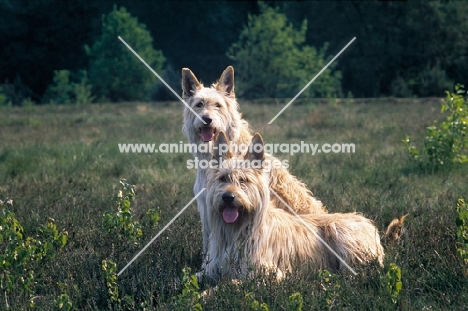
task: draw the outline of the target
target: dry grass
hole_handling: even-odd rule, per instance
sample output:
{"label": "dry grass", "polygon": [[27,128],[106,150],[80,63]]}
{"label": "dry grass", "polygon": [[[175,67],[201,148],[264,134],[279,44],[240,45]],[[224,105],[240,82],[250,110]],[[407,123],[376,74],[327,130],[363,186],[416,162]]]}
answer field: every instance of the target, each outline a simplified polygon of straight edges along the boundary
{"label": "dry grass", "polygon": [[[385,264],[395,263],[402,268],[403,289],[395,306],[380,280],[386,268],[370,267],[356,277],[343,273],[327,283],[318,274],[299,279],[292,275],[279,284],[267,280],[247,282],[236,288],[229,282],[222,282],[218,290],[202,304],[208,310],[246,309],[245,295],[252,292],[258,301],[267,303],[271,310],[287,310],[289,295],[299,291],[304,299],[304,310],[329,308],[346,309],[466,309],[468,302],[468,282],[455,255],[455,202],[458,197],[467,195],[467,167],[462,167],[430,175],[422,173],[408,163],[401,140],[407,133],[417,140],[424,135],[425,127],[440,118],[439,103],[433,99],[423,100],[379,100],[327,103],[303,100],[290,107],[271,125],[266,124],[282,107],[283,101],[266,101],[271,105],[240,101],[243,114],[255,130],[261,132],[266,142],[355,143],[356,154],[276,155],[289,160],[292,172],[306,183],[318,198],[323,201],[331,212],[360,212],[373,220],[382,232],[392,219],[410,213],[405,222],[406,230],[399,243],[385,244],[386,254]],[[38,309],[52,309],[59,293],[67,293],[77,310],[112,309],[100,268],[101,260],[107,258],[115,260],[121,269],[193,196],[192,189],[196,172],[187,170],[185,161],[192,158],[190,154],[120,154],[117,143],[163,143],[185,141],[181,131],[182,119],[182,104],[175,102],[162,103],[132,103],[92,105],[80,107],[41,106],[28,108],[0,108],[3,117],[0,121],[0,199],[11,198],[15,201],[12,209],[29,234],[49,217],[53,217],[60,228],[65,228],[69,234],[69,244],[52,263],[45,265],[43,271],[37,271],[38,279],[34,294]],[[192,206],[118,279],[121,296],[128,295],[135,305],[134,309],[151,309],[151,296],[154,291],[162,292],[160,299],[170,304],[175,280],[186,265],[197,271],[201,263],[201,229],[196,207]],[[112,210],[118,182],[122,178],[137,185],[137,199],[133,207],[136,219],[143,221],[148,208],[161,209],[160,226],[155,229],[144,227],[144,236],[140,245],[136,246],[103,233],[101,229],[101,217],[103,212]],[[18,294],[9,298],[14,310],[27,309],[28,299]]]}

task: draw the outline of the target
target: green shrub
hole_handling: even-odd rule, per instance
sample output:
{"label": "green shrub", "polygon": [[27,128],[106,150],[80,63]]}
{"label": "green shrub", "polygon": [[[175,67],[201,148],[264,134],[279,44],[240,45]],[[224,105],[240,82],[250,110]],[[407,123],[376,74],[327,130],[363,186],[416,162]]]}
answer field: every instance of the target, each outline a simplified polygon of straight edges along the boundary
{"label": "green shrub", "polygon": [[[307,23],[305,19],[298,31],[293,26],[288,20],[285,14],[280,13],[277,8],[272,8],[260,2],[261,14],[256,16],[248,15],[248,23],[241,32],[238,41],[229,48],[227,55],[234,63],[236,69],[239,74],[238,83],[241,96],[252,98],[269,97],[291,97],[298,93],[326,64],[327,43],[320,49],[305,45]],[[302,96],[309,97],[335,97],[341,95],[341,72],[329,70],[337,65],[335,61],[313,84],[306,89]]]}
{"label": "green shrub", "polygon": [[[468,205],[463,198],[459,198],[457,202],[456,208],[457,216],[456,221],[457,229],[456,252],[457,256],[462,260],[465,266],[468,266]],[[465,269],[465,274],[468,274],[468,269]]]}
{"label": "green shrub", "polygon": [[108,15],[103,18],[102,34],[98,40],[90,47],[86,46],[85,49],[89,57],[90,63],[88,72],[93,88],[93,93],[100,98],[106,98],[113,101],[126,100],[143,100],[148,94],[148,89],[157,81],[154,76],[132,53],[118,38],[119,36],[127,42],[154,70],[159,71],[162,69],[165,59],[161,51],[155,50],[152,45],[153,40],[150,33],[144,24],[139,23],[137,19],[130,14],[126,9],[122,7],[118,10],[115,6],[112,11]]}
{"label": "green shrub", "polygon": [[13,83],[9,83],[8,80],[1,86],[0,93],[0,103],[6,104],[10,106],[21,106],[24,102],[24,101],[33,96],[33,92],[21,79],[20,75],[16,75],[13,81]]}
{"label": "green shrub", "polygon": [[95,98],[92,94],[92,87],[89,81],[86,69],[78,72],[78,81],[72,84],[72,92],[75,105],[80,105],[87,104],[93,102]]}
{"label": "green shrub", "polygon": [[176,297],[175,304],[175,310],[192,310],[199,311],[203,310],[201,303],[201,299],[200,288],[198,284],[197,277],[191,274],[191,269],[187,267],[182,269],[182,280],[183,288],[181,293]]}
{"label": "green shrub", "polygon": [[120,302],[118,287],[117,280],[117,265],[114,261],[110,260],[102,260],[101,267],[102,272],[105,280],[106,286],[109,296],[111,303],[115,304],[119,304]]}
{"label": "green shrub", "polygon": [[154,209],[148,209],[146,213],[145,214],[144,222],[143,223],[146,229],[147,228],[153,228],[157,227],[158,224],[160,219],[160,211],[158,211]]}
{"label": "green shrub", "polygon": [[4,90],[4,86],[0,85],[0,107],[2,106],[11,105],[11,101],[8,97]]}
{"label": "green shrub", "polygon": [[298,292],[296,292],[289,296],[289,301],[288,310],[291,311],[302,311],[303,305],[303,299],[302,295]]}
{"label": "green shrub", "polygon": [[246,309],[252,311],[268,311],[269,309],[267,304],[265,303],[260,303],[255,297],[254,293],[253,292],[249,292],[245,294]]}
{"label": "green shrub", "polygon": [[[117,271],[117,264],[112,260],[108,259],[104,259],[101,263],[101,269],[105,282],[110,303],[114,311],[115,310],[136,310],[137,308],[135,301],[135,297],[130,295],[124,295],[121,299],[119,292],[118,280]],[[141,302],[138,309],[141,310],[147,310],[147,306],[146,302]]]}
{"label": "green shrub", "polygon": [[72,308],[72,303],[69,296],[66,294],[60,294],[56,301],[56,304],[59,310],[61,310],[70,311]]}
{"label": "green shrub", "polygon": [[135,197],[135,186],[120,180],[121,188],[118,193],[116,202],[117,208],[117,212],[108,212],[104,213],[102,218],[103,230],[116,236],[120,240],[128,240],[137,245],[143,235],[141,225],[138,221],[134,219],[131,208],[131,204]]}
{"label": "green shrub", "polygon": [[452,88],[453,82],[448,77],[446,71],[442,69],[438,61],[434,66],[427,65],[425,69],[420,72],[415,79],[415,92],[419,97],[423,97],[436,96],[445,90]]}
{"label": "green shrub", "polygon": [[341,286],[338,279],[338,276],[326,270],[318,272],[319,282],[319,290],[323,293],[320,297],[320,303],[324,309],[331,309],[335,307],[336,301],[339,297],[339,294]]}
{"label": "green shrub", "polygon": [[72,95],[72,87],[70,84],[70,70],[58,70],[54,71],[53,84],[49,85],[49,86],[46,92],[46,96],[49,101],[53,101],[53,103],[60,104],[70,104]]}
{"label": "green shrub", "polygon": [[403,76],[399,75],[390,83],[390,94],[395,97],[406,98],[415,97],[416,94],[419,97],[428,97],[437,96],[445,90],[450,89],[454,83],[448,76],[446,71],[442,69],[440,63],[438,62],[434,65],[428,65],[422,70],[416,73],[407,73]]}
{"label": "green shrub", "polygon": [[390,263],[388,270],[385,275],[382,276],[381,279],[382,284],[387,291],[390,296],[393,303],[395,304],[398,302],[399,296],[403,286],[402,279],[402,272],[400,267],[394,263]]}
{"label": "green shrub", "polygon": [[411,80],[405,79],[399,75],[392,81],[392,82],[390,86],[391,95],[395,97],[402,98],[409,98],[414,97],[414,94],[412,90],[412,84],[414,84],[415,83]]}
{"label": "green shrub", "polygon": [[49,85],[44,96],[44,101],[55,104],[72,104],[81,105],[89,103],[93,101],[94,97],[91,92],[92,87],[89,83],[86,70],[82,70],[72,74],[69,70],[58,70],[54,72],[53,83]]}
{"label": "green shrub", "polygon": [[441,113],[448,112],[447,119],[438,125],[436,124],[427,128],[424,143],[423,152],[420,152],[411,142],[408,136],[403,140],[410,158],[420,164],[422,168],[434,170],[444,166],[449,166],[455,163],[464,163],[468,162],[467,152],[468,142],[468,103],[465,98],[466,92],[463,85],[457,83],[454,93],[446,92],[447,98],[442,102]]}
{"label": "green shrub", "polygon": [[[17,295],[21,293],[26,296],[33,294],[37,281],[41,278],[42,266],[54,258],[58,250],[64,247],[67,242],[67,232],[58,230],[53,219],[49,219],[48,223],[37,228],[37,237],[26,236],[23,227],[13,213],[3,207],[7,204],[0,200],[0,242],[1,251],[0,256],[0,288],[8,308],[8,295],[11,294]],[[32,298],[29,305],[34,306],[34,302]]]}

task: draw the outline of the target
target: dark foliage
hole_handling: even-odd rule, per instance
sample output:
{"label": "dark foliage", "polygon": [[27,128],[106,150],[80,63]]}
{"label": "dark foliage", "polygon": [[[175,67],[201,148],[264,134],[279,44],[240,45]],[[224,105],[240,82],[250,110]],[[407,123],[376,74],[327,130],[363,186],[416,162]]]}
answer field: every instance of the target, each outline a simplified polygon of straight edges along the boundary
{"label": "dark foliage", "polygon": [[[32,1],[18,0],[5,0],[0,3],[0,56],[3,61],[0,70],[0,83],[14,87],[14,81],[23,81],[22,89],[10,91],[37,100],[41,98],[46,88],[52,82],[54,70],[75,70],[87,68],[89,61],[83,47],[96,41],[101,36],[102,16],[109,13],[114,5],[123,6],[142,23],[146,25],[154,40],[153,47],[166,55],[166,64],[177,73],[184,66],[202,74],[201,79],[209,84],[220,70],[231,63],[226,53],[231,44],[236,42],[249,14],[259,14],[258,2],[218,1],[93,1],[81,0],[73,1],[51,0]],[[454,81],[465,83],[468,77],[468,41],[463,39],[468,35],[468,6],[462,1],[320,1],[286,2],[266,1],[268,5],[277,6],[298,29],[304,19],[308,21],[305,44],[318,48],[328,43],[328,53],[337,53],[353,36],[358,38],[340,58],[336,69],[341,71],[343,95],[350,92],[356,97],[373,97],[385,95],[402,96],[438,96]],[[22,100],[15,100],[14,104],[20,104]]]}

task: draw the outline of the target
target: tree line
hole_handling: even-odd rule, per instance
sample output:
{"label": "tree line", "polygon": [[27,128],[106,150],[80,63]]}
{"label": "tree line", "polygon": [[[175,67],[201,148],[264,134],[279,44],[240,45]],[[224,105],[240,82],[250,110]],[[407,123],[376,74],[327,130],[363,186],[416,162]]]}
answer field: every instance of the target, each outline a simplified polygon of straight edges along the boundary
{"label": "tree line", "polygon": [[[373,97],[386,96],[409,97],[443,96],[443,91],[467,80],[468,30],[468,9],[464,1],[306,1],[300,2],[254,1],[119,1],[5,0],[0,3],[0,35],[2,64],[0,71],[1,96],[19,105],[26,97],[37,103],[54,98],[65,103],[69,98],[121,100],[140,99],[172,99],[173,95],[156,84],[157,80],[135,59],[127,62],[121,55],[131,56],[116,36],[127,31],[133,44],[146,53],[152,63],[170,85],[179,90],[181,67],[189,67],[206,83],[211,83],[227,65],[233,64],[245,97],[291,97],[317,73],[319,69],[353,37],[358,38],[339,58],[311,91],[303,95],[321,97],[336,96]],[[110,12],[124,9],[128,16],[121,12],[116,25],[118,31],[106,38]],[[119,67],[112,60],[125,63],[126,81],[115,81]],[[151,80],[140,80],[143,71]],[[133,84],[146,86],[142,93]],[[112,49],[116,54],[102,56]],[[111,91],[116,82],[123,84]]]}

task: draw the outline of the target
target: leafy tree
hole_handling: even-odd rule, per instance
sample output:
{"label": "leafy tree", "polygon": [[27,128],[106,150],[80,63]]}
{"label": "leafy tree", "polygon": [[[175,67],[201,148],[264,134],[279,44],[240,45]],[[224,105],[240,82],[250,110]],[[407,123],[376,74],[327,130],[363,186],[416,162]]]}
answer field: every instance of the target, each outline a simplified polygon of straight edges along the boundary
{"label": "leafy tree", "polygon": [[[241,32],[238,41],[231,46],[228,51],[228,57],[232,59],[239,74],[239,89],[242,95],[249,97],[290,97],[299,91],[322,69],[325,64],[327,45],[319,50],[304,44],[307,30],[307,20],[303,21],[298,31],[288,20],[285,14],[280,13],[278,9],[259,3],[261,13],[257,15],[249,15],[247,24]],[[337,96],[342,92],[340,83],[341,75],[339,71],[332,71],[328,69],[304,92],[302,96],[318,96],[322,97]],[[331,67],[337,66],[335,62]]]}
{"label": "leafy tree", "polygon": [[118,10],[115,6],[110,14],[104,17],[102,23],[102,36],[90,47],[85,47],[87,53],[90,58],[90,63],[88,73],[95,95],[102,98],[107,98],[114,101],[125,100],[139,100],[144,99],[150,86],[156,82],[156,78],[148,70],[118,38],[119,36],[127,42],[154,70],[159,71],[162,69],[165,58],[161,51],[155,50],[152,46],[153,40],[150,33],[144,24],[139,23],[137,19],[130,14],[126,9],[122,7]]}

